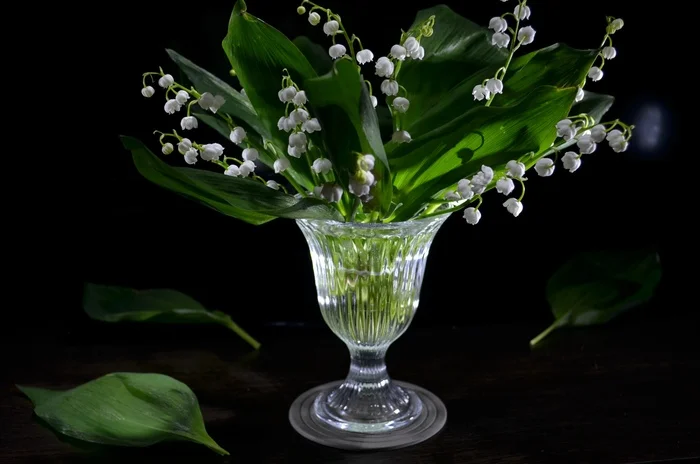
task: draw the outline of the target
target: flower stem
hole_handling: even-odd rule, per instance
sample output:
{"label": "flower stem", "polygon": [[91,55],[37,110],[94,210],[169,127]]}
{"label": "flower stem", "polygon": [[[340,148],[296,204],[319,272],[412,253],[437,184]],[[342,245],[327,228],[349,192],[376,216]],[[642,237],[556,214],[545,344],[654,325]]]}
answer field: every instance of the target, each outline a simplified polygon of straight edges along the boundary
{"label": "flower stem", "polygon": [[560,326],[560,323],[558,319],[542,332],[530,341],[530,346],[533,347],[540,342],[552,332]]}
{"label": "flower stem", "polygon": [[[514,15],[516,18],[516,26],[514,31],[509,54],[505,66],[498,71],[502,71],[502,75],[499,79],[503,81],[505,77],[510,64],[515,53],[519,48],[518,41],[518,34],[520,26],[520,15]],[[489,99],[485,106],[489,107],[495,98],[496,94],[494,92]],[[519,1],[520,9],[521,11],[525,5],[526,1]],[[498,78],[498,74],[496,77]]]}

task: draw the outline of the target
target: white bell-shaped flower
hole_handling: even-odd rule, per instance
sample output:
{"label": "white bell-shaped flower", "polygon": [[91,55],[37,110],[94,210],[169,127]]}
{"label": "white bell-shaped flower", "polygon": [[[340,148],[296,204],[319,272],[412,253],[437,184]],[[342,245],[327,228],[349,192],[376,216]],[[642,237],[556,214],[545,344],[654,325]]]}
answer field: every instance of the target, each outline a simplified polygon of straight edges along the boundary
{"label": "white bell-shaped flower", "polygon": [[593,139],[592,134],[588,133],[581,136],[577,142],[577,145],[580,150],[581,154],[590,154],[596,152],[597,145]]}
{"label": "white bell-shaped flower", "polygon": [[618,19],[615,19],[609,24],[607,29],[609,34],[613,34],[618,31],[624,27],[624,21],[620,18],[616,18]]}
{"label": "white bell-shaped flower", "polygon": [[165,112],[169,114],[173,114],[181,109],[182,105],[176,100],[174,99],[170,99],[165,103],[164,108]]}
{"label": "white bell-shaped flower", "polygon": [[526,166],[521,162],[515,160],[511,160],[506,164],[507,174],[509,176],[516,179],[522,179],[525,174],[526,170]]}
{"label": "white bell-shaped flower", "polygon": [[389,58],[385,57],[380,57],[377,61],[375,65],[375,74],[381,77],[385,77],[387,78],[391,77],[393,73],[395,68],[393,62]]}
{"label": "white bell-shaped flower", "polygon": [[244,141],[247,135],[245,129],[242,127],[238,126],[233,129],[230,134],[230,139],[233,143],[238,144],[239,144]]}
{"label": "white bell-shaped flower", "polygon": [[151,86],[147,86],[141,89],[141,91],[142,96],[148,98],[152,97],[155,93],[155,91],[153,87]]}
{"label": "white bell-shaped flower", "polygon": [[485,99],[489,99],[491,94],[489,90],[484,86],[479,84],[475,86],[472,92],[475,101],[476,100],[481,101]]}
{"label": "white bell-shaped flower", "polygon": [[308,100],[305,91],[298,91],[292,100],[295,105],[298,106],[302,106],[306,104]]}
{"label": "white bell-shaped flower", "polygon": [[399,61],[404,61],[406,58],[408,54],[406,48],[398,44],[395,45],[391,47],[390,56]]}
{"label": "white bell-shaped flower", "polygon": [[491,41],[492,45],[496,46],[499,48],[505,48],[509,46],[511,40],[510,35],[503,33],[498,32],[493,34]]}
{"label": "white bell-shaped flower", "polygon": [[325,200],[331,203],[339,202],[342,197],[343,191],[341,186],[337,184],[330,183],[326,183],[321,186],[314,187],[314,196]]}
{"label": "white bell-shaped flower", "polygon": [[328,36],[332,36],[340,32],[339,22],[332,20],[327,22],[323,25],[323,29],[324,33]]}
{"label": "white bell-shaped flower", "polygon": [[321,131],[321,127],[319,122],[317,118],[313,118],[306,121],[302,124],[302,130],[308,133],[312,133],[314,132]]}
{"label": "white bell-shaped flower", "polygon": [[554,162],[549,158],[540,158],[536,163],[534,168],[538,175],[542,177],[546,177],[550,176],[554,173],[555,169]]}
{"label": "white bell-shaped flower", "polygon": [[399,131],[395,131],[392,135],[392,141],[396,143],[408,143],[412,141],[412,139],[410,133],[404,130],[397,130]]}
{"label": "white bell-shaped flower", "polygon": [[174,151],[174,147],[172,143],[166,143],[162,145],[162,149],[161,150],[164,155],[168,155],[172,153]]}
{"label": "white bell-shaped flower", "polygon": [[235,165],[230,165],[226,170],[224,173],[225,175],[233,177],[238,177],[241,175],[239,167]]}
{"label": "white bell-shaped flower", "polygon": [[413,52],[415,52],[419,49],[420,45],[420,43],[416,38],[411,36],[412,37],[407,38],[403,45],[404,47],[407,51],[409,55]]}
{"label": "white bell-shaped flower", "polygon": [[286,103],[292,102],[294,97],[296,96],[297,91],[295,87],[291,86],[290,86],[283,89],[278,92],[278,96],[281,102]]}
{"label": "white bell-shaped flower", "polygon": [[269,180],[266,182],[266,186],[274,190],[280,190],[281,187],[279,183],[273,180]]}
{"label": "white bell-shaped flower", "polygon": [[196,117],[192,116],[187,116],[181,119],[181,129],[184,130],[190,130],[198,128],[198,121]]}
{"label": "white bell-shaped flower", "polygon": [[496,184],[496,188],[497,192],[507,196],[510,195],[515,188],[514,182],[511,178],[505,177],[498,180]]}
{"label": "white bell-shaped flower", "polygon": [[289,118],[294,121],[295,124],[301,124],[309,120],[309,114],[306,110],[299,108],[294,110],[290,113],[290,114]]}
{"label": "white bell-shaped flower", "polygon": [[602,143],[605,139],[607,134],[605,126],[601,124],[599,124],[590,129],[590,135],[592,140],[596,143]]}
{"label": "white bell-shaped flower", "polygon": [[290,161],[285,158],[281,158],[274,161],[273,166],[275,173],[279,173],[283,172],[290,167]]}
{"label": "white bell-shaped flower", "polygon": [[336,45],[332,45],[329,49],[329,54],[332,59],[337,59],[345,55],[347,51],[345,46],[341,44],[334,44]]}
{"label": "white bell-shaped flower", "polygon": [[196,163],[197,161],[198,152],[195,148],[191,148],[185,153],[184,158],[186,163],[192,165]]}
{"label": "white bell-shaped flower", "polygon": [[325,158],[319,158],[313,161],[312,170],[318,174],[328,174],[332,169],[332,164],[330,160]]}
{"label": "white bell-shaped flower", "polygon": [[595,82],[600,81],[603,77],[604,73],[603,72],[599,67],[595,66],[591,67],[588,73],[588,76],[591,80]]}
{"label": "white bell-shaped flower", "polygon": [[294,147],[298,147],[305,146],[307,143],[307,137],[305,133],[301,132],[298,132],[290,134],[289,139],[289,145]]}
{"label": "white bell-shaped flower", "polygon": [[526,20],[530,18],[531,14],[531,9],[529,6],[525,5],[525,6],[521,8],[521,6],[517,4],[514,11],[514,15],[520,19],[521,20]]}
{"label": "white bell-shaped flower", "polygon": [[374,169],[375,163],[375,158],[373,155],[369,154],[364,154],[359,161],[360,168],[365,171],[370,171]]}
{"label": "white bell-shaped flower", "polygon": [[498,17],[493,17],[489,23],[489,29],[492,29],[496,33],[502,33],[506,31],[508,27],[508,23],[504,18]]}
{"label": "white bell-shaped flower", "polygon": [[184,90],[181,90],[177,92],[175,99],[182,105],[184,105],[190,98],[190,96],[188,92]]}
{"label": "white bell-shaped flower", "polygon": [[186,154],[188,150],[192,148],[192,143],[190,139],[186,138],[182,138],[180,142],[177,144],[179,153],[183,155],[185,155]]}
{"label": "white bell-shaped flower", "polygon": [[458,182],[457,186],[457,190],[463,200],[469,200],[475,195],[471,187],[470,181],[467,179],[463,179]]}
{"label": "white bell-shaped flower", "polygon": [[578,102],[582,101],[585,95],[584,91],[582,87],[578,87],[577,93],[575,99],[576,102]]}
{"label": "white bell-shaped flower", "polygon": [[282,116],[278,121],[278,128],[281,130],[285,130],[283,131],[288,132],[294,129],[297,125],[297,123],[290,117],[286,117]]}
{"label": "white bell-shaped flower", "polygon": [[224,97],[220,95],[218,95],[214,97],[213,101],[210,105],[209,110],[215,113],[222,107],[225,102],[226,101]]}
{"label": "white bell-shaped flower", "polygon": [[296,158],[301,158],[301,157],[307,150],[305,145],[299,146],[295,146],[289,145],[287,149],[287,152],[289,156]]}
{"label": "white bell-shaped flower", "polygon": [[396,97],[393,101],[392,105],[394,109],[395,110],[400,113],[405,113],[408,111],[410,104],[409,100],[403,97]]}
{"label": "white bell-shaped flower", "polygon": [[174,79],[171,74],[166,74],[160,78],[158,82],[159,86],[166,89],[174,84]]}
{"label": "white bell-shaped flower", "polygon": [[461,197],[459,193],[455,191],[449,191],[445,193],[444,198],[447,201],[453,202],[460,201]]}
{"label": "white bell-shaped flower", "polygon": [[248,161],[255,161],[259,159],[259,153],[257,149],[253,148],[247,148],[243,150],[242,155],[243,160]]}
{"label": "white bell-shaped flower", "polygon": [[606,139],[608,142],[612,142],[614,140],[625,136],[623,134],[620,130],[616,129],[613,129],[607,134]]}
{"label": "white bell-shaped flower", "polygon": [[515,217],[518,217],[521,213],[523,209],[523,206],[521,202],[514,198],[509,198],[503,205],[507,210],[510,213]]}
{"label": "white bell-shaped flower", "polygon": [[372,95],[371,97],[370,95],[370,100],[374,108],[376,108],[378,105],[378,100],[376,96]]}
{"label": "white bell-shaped flower", "polygon": [[321,16],[316,12],[311,12],[309,15],[308,19],[309,23],[313,26],[315,26],[319,24],[321,20]]}
{"label": "white bell-shaped flower", "polygon": [[481,212],[477,209],[473,207],[469,207],[464,210],[463,218],[465,219],[468,224],[472,225],[476,225],[480,221],[481,217]]}
{"label": "white bell-shaped flower", "polygon": [[627,150],[628,146],[628,142],[625,137],[619,137],[609,141],[609,144],[612,149],[617,153],[625,152]]}
{"label": "white bell-shaped flower", "polygon": [[470,180],[471,187],[475,194],[482,194],[488,186],[493,179],[494,175],[493,169],[487,166],[483,165],[480,171]]}
{"label": "white bell-shaped flower", "polygon": [[353,177],[350,180],[348,187],[350,193],[355,195],[359,197],[367,195],[370,193],[371,185],[367,184],[364,180],[359,180]]}
{"label": "white bell-shaped flower", "polygon": [[370,62],[374,60],[374,55],[370,50],[366,49],[360,51],[356,54],[356,58],[357,62],[361,65],[363,65]]}
{"label": "white bell-shaped flower", "polygon": [[579,169],[582,162],[580,156],[576,152],[570,151],[566,152],[562,158],[562,163],[565,169],[572,173]]}
{"label": "white bell-shaped flower", "polygon": [[518,39],[522,45],[527,45],[533,43],[535,38],[536,33],[535,29],[530,26],[528,26],[519,30],[518,35]]}
{"label": "white bell-shaped flower", "polygon": [[608,46],[604,47],[601,54],[606,60],[610,60],[614,59],[617,55],[617,52],[615,48],[611,46]]}
{"label": "white bell-shaped flower", "polygon": [[254,162],[250,161],[244,161],[239,167],[239,169],[241,177],[247,177],[254,172],[256,167]]}
{"label": "white bell-shaped flower", "polygon": [[573,123],[570,119],[565,119],[558,122],[556,126],[557,130],[557,136],[561,137],[568,141],[575,137],[577,130]]}
{"label": "white bell-shaped flower", "polygon": [[410,56],[412,59],[421,60],[424,58],[425,54],[425,50],[423,46],[419,46],[416,50],[409,52]]}
{"label": "white bell-shaped flower", "polygon": [[218,160],[222,156],[224,151],[224,147],[216,142],[212,144],[207,144],[202,146],[201,158],[206,161]]}
{"label": "white bell-shaped flower", "polygon": [[502,94],[504,86],[503,87],[503,83],[500,79],[492,78],[487,81],[487,82],[485,86],[488,91],[492,94]]}
{"label": "white bell-shaped flower", "polygon": [[396,80],[386,79],[381,83],[381,92],[389,96],[396,96],[399,91],[399,85]]}
{"label": "white bell-shaped flower", "polygon": [[198,101],[198,104],[205,110],[209,110],[211,106],[214,102],[214,95],[208,92],[204,92],[200,97]]}

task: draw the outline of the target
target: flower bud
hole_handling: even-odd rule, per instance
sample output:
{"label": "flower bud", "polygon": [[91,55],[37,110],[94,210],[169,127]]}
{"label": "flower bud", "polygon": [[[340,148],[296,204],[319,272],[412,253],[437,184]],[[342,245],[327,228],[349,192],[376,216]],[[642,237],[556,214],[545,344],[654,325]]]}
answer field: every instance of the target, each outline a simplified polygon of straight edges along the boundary
{"label": "flower bud", "polygon": [[300,15],[302,15],[306,13],[306,8],[303,6],[299,6],[297,9],[297,13]]}
{"label": "flower bud", "polygon": [[616,18],[618,19],[614,19],[607,27],[607,30],[608,34],[612,35],[616,32],[624,27],[624,21],[620,18]]}
{"label": "flower bud", "polygon": [[164,155],[168,155],[172,153],[174,150],[174,146],[171,144],[173,143],[166,143],[162,145],[162,152]]}
{"label": "flower bud", "polygon": [[320,23],[321,19],[320,15],[316,12],[311,12],[309,15],[308,20],[311,25],[314,26],[318,25]]}
{"label": "flower bud", "polygon": [[143,88],[142,87],[141,92],[144,97],[149,98],[153,96],[155,92],[154,88],[151,86],[147,86]]}

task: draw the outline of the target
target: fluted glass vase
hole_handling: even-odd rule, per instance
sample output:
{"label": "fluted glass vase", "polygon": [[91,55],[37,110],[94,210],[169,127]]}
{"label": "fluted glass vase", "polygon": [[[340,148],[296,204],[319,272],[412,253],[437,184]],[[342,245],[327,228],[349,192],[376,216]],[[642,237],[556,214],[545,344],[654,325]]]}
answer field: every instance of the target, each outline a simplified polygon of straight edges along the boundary
{"label": "fluted glass vase", "polygon": [[[348,347],[350,354],[350,370],[345,380],[319,389],[303,404],[297,399],[297,407],[309,409],[300,413],[310,428],[322,429],[323,433],[341,437],[345,434],[381,435],[407,429],[417,431],[416,423],[420,421],[425,429],[427,414],[436,415],[435,411],[426,411],[427,394],[442,405],[431,393],[390,379],[385,363],[385,355],[390,345],[407,330],[417,309],[428,254],[435,235],[448,216],[442,216],[400,223],[378,224],[364,224],[314,220],[296,220],[306,239],[312,259],[319,306],[323,317],[328,326]],[[295,423],[290,409],[290,419]]]}

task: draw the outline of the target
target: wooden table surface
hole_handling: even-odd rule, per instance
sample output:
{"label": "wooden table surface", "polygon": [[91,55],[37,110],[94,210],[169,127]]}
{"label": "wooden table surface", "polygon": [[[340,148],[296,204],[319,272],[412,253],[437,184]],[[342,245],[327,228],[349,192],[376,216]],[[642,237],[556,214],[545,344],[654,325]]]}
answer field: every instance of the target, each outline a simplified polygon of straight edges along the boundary
{"label": "wooden table surface", "polygon": [[[85,328],[45,337],[18,336],[4,341],[7,377],[2,383],[0,462],[134,462],[359,463],[542,463],[575,464],[689,462],[700,457],[700,361],[697,329],[687,324],[659,324],[646,322],[563,332],[550,336],[538,349],[530,350],[527,341],[541,328],[506,326],[430,329],[411,329],[389,350],[388,363],[391,376],[426,387],[443,399],[448,409],[447,427],[437,436],[414,447],[382,452],[346,452],[312,444],[296,434],[287,421],[288,408],[297,395],[314,386],[343,377],[349,363],[345,347],[324,328],[271,328],[258,335],[264,346],[256,353],[230,333],[217,327],[197,327],[91,324]],[[202,446],[186,443],[164,444],[145,449],[107,448],[91,454],[63,442],[33,419],[31,403],[14,388],[14,383],[49,388],[69,388],[107,373],[117,371],[166,373],[188,384],[198,396],[210,435],[232,455],[223,459]]]}

